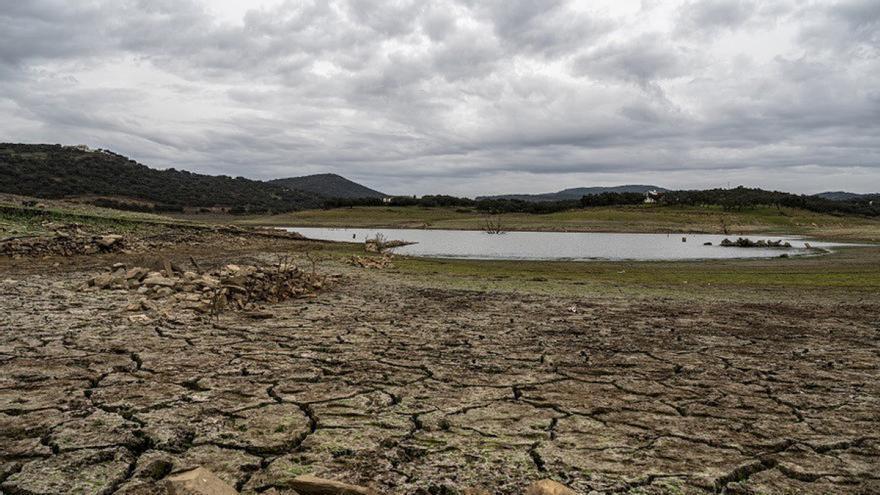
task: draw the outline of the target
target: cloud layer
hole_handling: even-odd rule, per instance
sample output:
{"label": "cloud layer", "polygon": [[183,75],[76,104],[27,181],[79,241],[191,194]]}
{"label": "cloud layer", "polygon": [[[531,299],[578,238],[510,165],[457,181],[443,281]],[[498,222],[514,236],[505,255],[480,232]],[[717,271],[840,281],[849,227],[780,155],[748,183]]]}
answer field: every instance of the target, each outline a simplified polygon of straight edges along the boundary
{"label": "cloud layer", "polygon": [[762,2],[746,0],[591,2],[504,0],[405,0],[273,1],[244,12],[229,4],[191,0],[34,0],[8,3],[0,12],[0,138],[8,141],[78,143],[110,148],[153,166],[265,178],[331,171],[395,194],[449,193],[467,195],[508,192],[537,192],[584,185],[654,182],[667,187],[700,187],[745,184],[807,192],[831,189],[880,191],[880,5],[875,0]]}

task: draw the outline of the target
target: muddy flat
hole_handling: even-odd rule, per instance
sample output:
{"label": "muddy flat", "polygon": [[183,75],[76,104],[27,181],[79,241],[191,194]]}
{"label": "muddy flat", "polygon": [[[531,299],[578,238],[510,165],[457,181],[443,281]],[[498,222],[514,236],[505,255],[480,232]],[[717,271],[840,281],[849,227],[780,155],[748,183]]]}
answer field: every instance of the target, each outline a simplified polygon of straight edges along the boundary
{"label": "muddy flat", "polygon": [[326,268],[345,277],[330,292],[269,306],[273,318],[256,320],[232,311],[216,317],[184,311],[138,319],[125,307],[139,296],[126,290],[83,292],[76,288],[99,270],[71,264],[42,270],[39,265],[7,264],[0,279],[3,312],[0,316],[0,489],[5,493],[163,493],[162,477],[185,467],[204,466],[244,493],[287,492],[291,478],[306,473],[376,488],[383,493],[454,493],[481,486],[495,493],[518,493],[533,480],[552,477],[583,493],[878,493],[880,484],[880,301],[870,295],[762,301],[736,295],[708,300],[590,292],[581,297],[429,287],[385,273],[330,262]]}

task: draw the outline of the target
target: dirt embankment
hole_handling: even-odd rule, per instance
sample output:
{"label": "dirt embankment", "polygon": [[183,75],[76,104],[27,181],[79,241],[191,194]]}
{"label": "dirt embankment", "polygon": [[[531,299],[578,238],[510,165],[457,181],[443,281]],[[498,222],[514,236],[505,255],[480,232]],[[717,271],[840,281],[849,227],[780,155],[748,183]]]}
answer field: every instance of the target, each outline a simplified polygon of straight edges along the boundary
{"label": "dirt embankment", "polygon": [[[0,487],[8,493],[164,493],[163,478],[173,471],[202,465],[242,493],[292,493],[293,480],[306,473],[391,493],[453,494],[475,486],[500,494],[520,493],[536,479],[554,478],[582,493],[876,493],[880,488],[880,324],[880,301],[864,298],[841,304],[813,300],[776,304],[739,303],[735,294],[715,302],[599,296],[571,298],[421,288],[342,263],[326,267],[345,276],[331,291],[265,306],[270,318],[256,320],[243,311],[205,314],[183,308],[132,319],[131,307],[146,297],[133,287],[87,291],[78,289],[121,255],[108,255],[94,268],[42,270],[38,265],[3,265],[0,282]],[[213,243],[196,258],[205,273],[229,263],[261,266],[279,262],[277,254],[227,251]],[[197,248],[184,246],[172,262],[183,263]]]}

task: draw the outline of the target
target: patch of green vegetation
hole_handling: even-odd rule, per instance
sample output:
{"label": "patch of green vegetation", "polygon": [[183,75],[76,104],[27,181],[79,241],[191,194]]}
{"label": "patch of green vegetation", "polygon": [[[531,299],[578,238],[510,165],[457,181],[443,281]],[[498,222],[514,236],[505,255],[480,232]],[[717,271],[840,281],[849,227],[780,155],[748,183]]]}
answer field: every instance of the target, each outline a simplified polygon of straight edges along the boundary
{"label": "patch of green vegetation", "polygon": [[51,224],[78,224],[88,231],[122,233],[160,231],[169,225],[180,226],[197,226],[190,222],[184,222],[156,215],[126,212],[102,208],[76,207],[31,208],[5,204],[0,204],[0,233],[11,235],[39,235],[51,232]]}
{"label": "patch of green vegetation", "polygon": [[293,478],[310,473],[312,470],[310,466],[299,464],[292,464],[285,470],[285,474]]}
{"label": "patch of green vegetation", "polygon": [[668,495],[683,495],[684,491],[680,483],[671,481],[663,481],[659,485],[663,491]]}

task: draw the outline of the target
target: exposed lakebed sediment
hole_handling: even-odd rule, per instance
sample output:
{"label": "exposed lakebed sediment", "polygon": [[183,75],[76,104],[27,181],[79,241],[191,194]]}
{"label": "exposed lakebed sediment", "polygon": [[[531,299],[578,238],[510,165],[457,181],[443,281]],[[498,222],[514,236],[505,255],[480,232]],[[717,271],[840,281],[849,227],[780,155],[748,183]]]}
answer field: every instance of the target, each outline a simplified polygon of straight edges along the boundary
{"label": "exposed lakebed sediment", "polygon": [[286,481],[304,472],[396,493],[444,493],[480,485],[498,493],[518,493],[534,479],[553,477],[582,492],[709,493],[724,489],[731,493],[869,493],[880,489],[880,326],[878,301],[762,303],[657,299],[574,298],[432,289],[396,284],[361,269],[340,267],[346,278],[330,292],[271,305],[272,318],[258,321],[232,311],[218,318],[188,310],[133,322],[127,309],[142,296],[130,290],[76,290],[98,272],[14,273],[0,277],[0,487],[8,493],[162,493],[158,480],[170,471],[201,464],[246,494],[277,487],[283,494]]}

